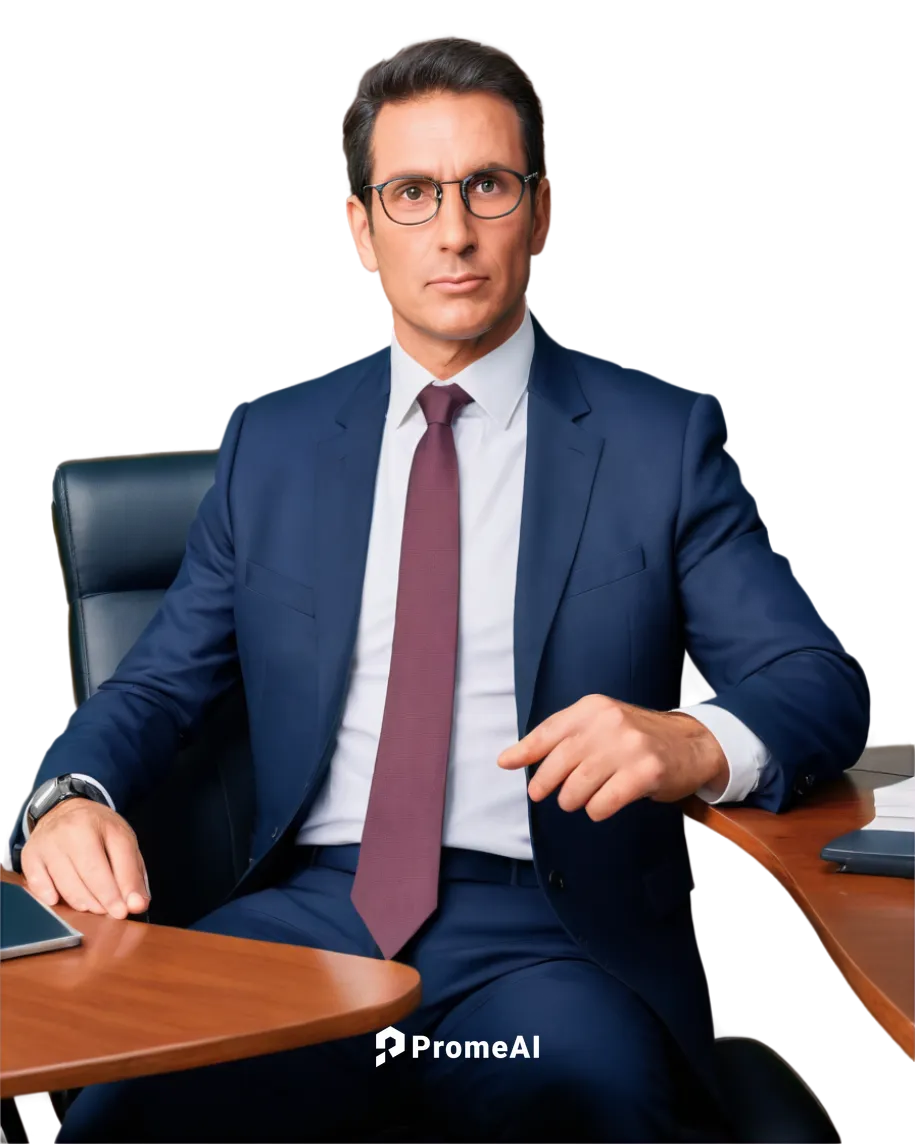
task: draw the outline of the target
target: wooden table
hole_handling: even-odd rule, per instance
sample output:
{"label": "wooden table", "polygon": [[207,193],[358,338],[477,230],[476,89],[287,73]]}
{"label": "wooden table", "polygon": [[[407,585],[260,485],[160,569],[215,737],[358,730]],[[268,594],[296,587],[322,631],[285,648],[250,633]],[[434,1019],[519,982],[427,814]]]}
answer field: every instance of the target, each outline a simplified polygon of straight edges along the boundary
{"label": "wooden table", "polygon": [[[237,938],[91,914],[58,904],[53,910],[85,935],[80,946],[4,960],[0,969],[2,988],[2,1069],[0,1095],[4,1098],[195,1067],[293,1048],[384,1028],[414,1011],[421,999],[419,972],[404,964],[273,942]],[[3,881],[25,883],[21,875],[2,869]]]}
{"label": "wooden table", "polygon": [[[407,965],[270,942],[248,940],[83,913],[64,905],[53,909],[86,935],[80,947],[3,961],[0,971],[3,995],[1,1096],[8,1097],[192,1067],[315,1043],[381,1028],[414,1011],[421,999],[419,974]],[[874,814],[872,789],[912,773],[911,749],[874,748],[839,779],[808,795],[800,806],[780,815],[744,806],[722,811],[694,797],[683,801],[684,812],[743,847],[777,877],[797,901],[853,989],[884,1028],[910,1056],[915,1056],[913,1021],[915,969],[915,911],[912,880],[838,873],[835,865],[819,859],[820,849],[830,840],[869,821]],[[23,882],[20,875],[2,870],[3,880]]]}
{"label": "wooden table", "polygon": [[810,792],[799,805],[780,815],[746,806],[720,810],[693,796],[682,803],[685,814],[725,836],[761,862],[786,888],[804,912],[842,973],[872,1014],[910,1057],[915,1057],[915,883],[908,878],[840,873],[836,864],[819,858],[821,848],[832,839],[864,825],[874,817],[873,790],[913,774],[913,747],[868,748],[861,760],[838,779]]}

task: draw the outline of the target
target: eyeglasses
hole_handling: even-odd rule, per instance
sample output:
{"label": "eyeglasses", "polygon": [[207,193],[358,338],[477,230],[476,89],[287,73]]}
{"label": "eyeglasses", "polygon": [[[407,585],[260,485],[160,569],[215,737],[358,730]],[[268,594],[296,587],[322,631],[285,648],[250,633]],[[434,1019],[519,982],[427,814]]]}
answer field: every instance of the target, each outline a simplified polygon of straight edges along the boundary
{"label": "eyeglasses", "polygon": [[385,213],[392,221],[401,225],[417,225],[430,221],[437,214],[442,201],[444,185],[460,184],[462,198],[468,211],[476,217],[487,219],[499,218],[511,213],[519,206],[527,183],[538,176],[538,171],[525,176],[511,169],[494,168],[473,172],[462,179],[440,182],[425,176],[400,176],[381,183],[363,186],[363,192],[374,189],[378,192]]}

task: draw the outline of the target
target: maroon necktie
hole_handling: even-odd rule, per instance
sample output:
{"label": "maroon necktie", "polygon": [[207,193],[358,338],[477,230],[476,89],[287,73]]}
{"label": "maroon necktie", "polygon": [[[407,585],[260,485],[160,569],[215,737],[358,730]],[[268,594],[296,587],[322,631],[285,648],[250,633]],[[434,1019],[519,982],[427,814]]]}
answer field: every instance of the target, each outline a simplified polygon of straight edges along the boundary
{"label": "maroon necktie", "polygon": [[428,424],[413,456],[405,507],[391,662],[379,743],[351,899],[386,959],[398,952],[437,906],[446,778],[452,728],[458,628],[459,582],[459,474],[451,421],[459,409],[473,400],[457,383],[445,386],[428,384],[417,397]]}

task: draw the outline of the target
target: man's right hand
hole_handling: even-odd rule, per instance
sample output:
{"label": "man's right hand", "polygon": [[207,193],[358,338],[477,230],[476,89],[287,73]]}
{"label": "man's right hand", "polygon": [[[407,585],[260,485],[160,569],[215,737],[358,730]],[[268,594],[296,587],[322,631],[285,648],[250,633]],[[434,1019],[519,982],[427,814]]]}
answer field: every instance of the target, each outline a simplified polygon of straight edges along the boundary
{"label": "man's right hand", "polygon": [[47,904],[56,905],[59,899],[73,908],[123,919],[130,914],[146,911],[150,899],[145,863],[140,852],[135,832],[123,817],[106,805],[83,798],[69,798],[45,813],[37,822],[21,852],[21,869],[30,891]]}

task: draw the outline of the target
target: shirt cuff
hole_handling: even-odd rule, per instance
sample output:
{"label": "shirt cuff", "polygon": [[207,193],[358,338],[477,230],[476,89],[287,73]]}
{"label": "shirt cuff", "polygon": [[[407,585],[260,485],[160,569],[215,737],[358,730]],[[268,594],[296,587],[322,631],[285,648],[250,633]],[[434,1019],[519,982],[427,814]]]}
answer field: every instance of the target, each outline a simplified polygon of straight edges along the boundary
{"label": "shirt cuff", "polygon": [[704,725],[715,737],[722,749],[729,768],[728,784],[722,794],[716,796],[707,785],[700,788],[694,793],[709,804],[740,801],[757,788],[762,772],[771,758],[770,752],[758,737],[739,719],[729,711],[713,704],[704,703],[673,709],[693,716]]}

